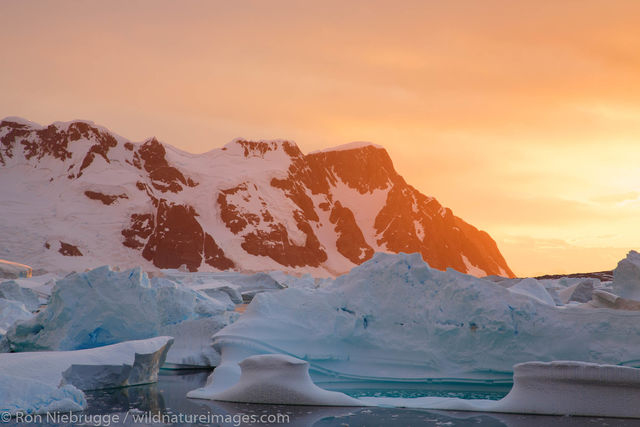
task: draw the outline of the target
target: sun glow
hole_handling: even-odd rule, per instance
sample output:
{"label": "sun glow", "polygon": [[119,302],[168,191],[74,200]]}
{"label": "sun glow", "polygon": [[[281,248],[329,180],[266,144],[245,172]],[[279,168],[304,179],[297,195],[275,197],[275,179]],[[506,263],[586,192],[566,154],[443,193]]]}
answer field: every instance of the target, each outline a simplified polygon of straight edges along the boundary
{"label": "sun glow", "polygon": [[622,0],[549,3],[531,1],[387,2],[254,2],[248,5],[194,1],[186,4],[160,0],[152,2],[6,2],[0,15],[0,35],[4,41],[0,85],[0,115],[24,117],[42,123],[79,118],[90,119],[134,140],[153,136],[190,152],[205,152],[236,137],[292,139],[306,152],[352,141],[370,140],[387,148],[399,172],[423,193],[433,196],[459,216],[492,235],[516,275],[611,269],[627,250],[640,247],[640,167],[640,3]]}

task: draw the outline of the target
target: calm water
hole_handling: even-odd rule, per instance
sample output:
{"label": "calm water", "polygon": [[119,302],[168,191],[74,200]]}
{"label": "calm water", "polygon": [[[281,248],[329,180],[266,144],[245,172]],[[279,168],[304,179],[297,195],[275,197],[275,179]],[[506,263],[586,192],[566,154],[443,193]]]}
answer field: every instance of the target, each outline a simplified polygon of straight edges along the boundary
{"label": "calm water", "polygon": [[[97,425],[96,421],[104,421],[99,425],[132,425],[147,426],[170,425],[172,421],[183,420],[173,425],[193,425],[250,426],[267,425],[328,427],[333,426],[449,426],[453,427],[472,426],[538,427],[543,426],[575,427],[584,426],[640,426],[640,420],[569,417],[511,415],[384,408],[344,408],[241,404],[188,399],[184,396],[188,391],[204,385],[209,371],[161,371],[160,381],[156,384],[127,388],[87,392],[89,408],[84,413],[84,425]],[[352,383],[342,390],[353,396],[383,396],[414,397],[433,395],[458,397],[501,398],[506,391],[426,390],[416,386],[399,389],[392,385],[375,390],[365,389]],[[242,423],[241,416],[247,418],[253,416],[256,420],[264,416],[264,423],[254,422]],[[290,418],[288,423],[276,420],[277,415]],[[78,425],[70,423],[44,423],[38,425]],[[158,419],[149,419],[149,413]],[[21,425],[13,422],[6,425]],[[196,416],[204,417],[199,421]],[[212,423],[200,422],[208,420]]]}

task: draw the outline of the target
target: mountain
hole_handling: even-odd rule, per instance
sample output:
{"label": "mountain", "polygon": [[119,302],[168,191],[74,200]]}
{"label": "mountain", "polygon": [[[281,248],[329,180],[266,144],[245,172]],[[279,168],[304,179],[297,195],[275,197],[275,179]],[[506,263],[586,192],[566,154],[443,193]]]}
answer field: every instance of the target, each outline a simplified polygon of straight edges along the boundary
{"label": "mountain", "polygon": [[187,267],[190,271],[227,270],[257,271],[273,269],[325,276],[341,274],[372,257],[375,252],[419,252],[431,266],[442,270],[450,267],[469,274],[514,276],[491,237],[452,214],[451,210],[413,188],[395,171],[390,157],[382,147],[366,143],[356,143],[304,155],[293,141],[233,141],[221,148],[197,155],[186,153],[152,138],[136,144],[88,121],[57,122],[45,127],[19,118],[7,118],[0,122],[0,257],[48,270],[79,270],[105,264],[122,266],[142,265],[146,269]]}

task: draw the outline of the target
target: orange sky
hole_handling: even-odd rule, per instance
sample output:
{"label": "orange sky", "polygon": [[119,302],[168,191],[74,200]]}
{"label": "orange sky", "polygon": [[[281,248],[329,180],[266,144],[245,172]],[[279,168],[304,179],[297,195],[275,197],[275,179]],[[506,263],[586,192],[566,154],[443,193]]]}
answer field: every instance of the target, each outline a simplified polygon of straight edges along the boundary
{"label": "orange sky", "polygon": [[134,141],[154,135],[163,141],[194,153],[220,146],[235,137],[294,139],[305,152],[358,139],[385,145],[400,173],[423,193],[434,196],[468,222],[491,233],[516,275],[610,269],[631,248],[640,248],[640,6],[639,0],[487,1],[194,1],[4,1],[0,5],[0,116],[17,115],[42,123],[79,118],[91,119]]}

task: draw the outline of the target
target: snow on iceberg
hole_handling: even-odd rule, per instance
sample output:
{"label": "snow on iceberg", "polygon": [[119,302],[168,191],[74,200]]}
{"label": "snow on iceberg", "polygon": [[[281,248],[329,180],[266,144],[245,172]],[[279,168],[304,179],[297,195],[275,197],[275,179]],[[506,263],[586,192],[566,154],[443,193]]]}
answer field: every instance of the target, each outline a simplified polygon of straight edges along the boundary
{"label": "snow on iceberg", "polygon": [[[157,382],[159,368],[163,364],[168,351],[174,340],[170,337],[157,337],[145,340],[130,341],[102,347],[82,350],[14,353],[0,353],[0,375],[16,376],[29,381],[37,381],[55,387],[60,385],[69,384],[82,390],[122,387]],[[14,392],[23,393],[19,386]]]}
{"label": "snow on iceberg", "polygon": [[0,374],[0,415],[5,414],[15,415],[19,413],[28,414],[43,414],[49,412],[59,412],[80,411],[87,408],[87,403],[84,394],[73,385],[54,386],[37,380],[5,374]]}
{"label": "snow on iceberg", "polygon": [[414,408],[488,412],[609,417],[640,418],[640,408],[637,404],[640,400],[640,369],[613,365],[602,365],[571,361],[556,361],[548,363],[538,362],[531,362],[519,364],[514,367],[514,386],[507,396],[498,401],[486,400],[469,400],[454,398],[431,397],[413,398],[388,398],[366,397],[358,399],[370,404]]}
{"label": "snow on iceberg", "polygon": [[308,372],[309,364],[302,360],[289,356],[280,354],[267,354],[248,357],[240,362],[241,374],[238,383],[226,390],[219,392],[212,391],[205,388],[195,390],[188,393],[187,397],[224,401],[250,403],[296,405],[331,406],[366,406],[367,404],[339,392],[329,391],[320,388],[313,383]]}
{"label": "snow on iceberg", "polygon": [[496,283],[449,270],[445,272],[432,269],[416,254],[379,254],[325,287],[317,289],[288,289],[275,293],[265,293],[257,296],[240,319],[214,335],[214,346],[222,352],[222,363],[211,376],[209,387],[217,391],[225,390],[239,380],[240,372],[237,363],[244,358],[255,354],[274,353],[288,354],[309,361],[312,375],[326,374],[336,378],[357,380],[471,382],[498,381],[511,382],[513,365],[529,361],[573,360],[607,364],[632,363],[640,352],[640,312],[550,305],[531,295],[515,293]]}
{"label": "snow on iceberg", "polygon": [[209,365],[220,359],[217,353],[210,345],[210,336],[232,320],[234,315],[224,303],[168,280],[155,278],[150,281],[145,273],[138,268],[122,272],[116,272],[105,266],[83,273],[69,275],[56,283],[47,307],[31,319],[15,323],[9,330],[0,344],[0,349],[19,352],[45,350],[73,350],[98,347],[125,341],[141,339],[170,334],[176,336],[175,344],[167,357],[167,362],[174,364]]}

